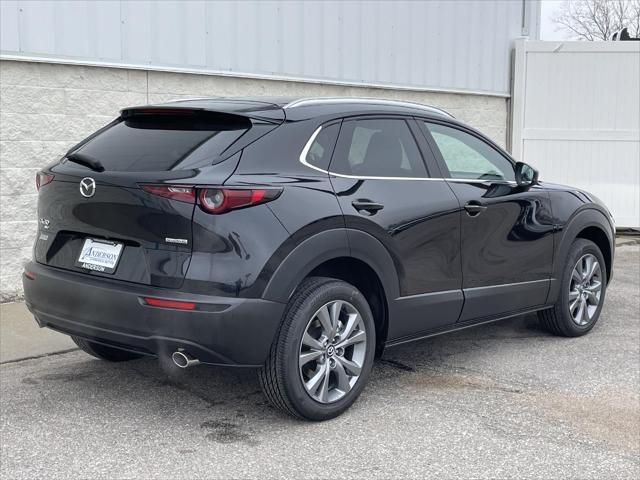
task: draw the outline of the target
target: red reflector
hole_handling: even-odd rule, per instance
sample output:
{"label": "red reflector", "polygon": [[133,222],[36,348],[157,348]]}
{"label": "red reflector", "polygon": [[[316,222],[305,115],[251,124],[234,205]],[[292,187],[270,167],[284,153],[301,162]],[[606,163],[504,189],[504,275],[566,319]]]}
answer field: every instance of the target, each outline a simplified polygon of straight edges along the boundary
{"label": "red reflector", "polygon": [[191,203],[195,202],[196,194],[195,189],[191,187],[172,185],[142,185],[141,188],[145,191],[152,194],[180,201]]}
{"label": "red reflector", "polygon": [[192,302],[188,302],[157,298],[149,297],[143,297],[146,304],[151,306],[165,308],[170,308],[182,310],[195,310],[196,304]]}
{"label": "red reflector", "polygon": [[54,179],[54,175],[45,173],[43,172],[38,172],[36,175],[36,187],[39,192],[40,188],[49,183]]}
{"label": "red reflector", "polygon": [[31,280],[35,280],[36,276],[35,273],[25,270],[24,273],[25,277]]}

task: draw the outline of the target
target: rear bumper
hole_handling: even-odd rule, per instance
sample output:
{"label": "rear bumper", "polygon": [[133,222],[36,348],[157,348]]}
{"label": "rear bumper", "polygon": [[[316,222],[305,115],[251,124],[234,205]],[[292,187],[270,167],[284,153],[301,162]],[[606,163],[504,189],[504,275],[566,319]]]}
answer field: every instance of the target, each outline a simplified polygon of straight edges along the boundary
{"label": "rear bumper", "polygon": [[[180,347],[204,363],[235,366],[261,366],[265,361],[284,311],[285,304],[266,300],[208,296],[130,284],[103,278],[98,279],[72,272],[63,271],[32,262],[24,268],[35,275],[33,279],[23,276],[26,304],[40,326],[101,343],[149,355],[169,355]],[[196,303],[196,309],[188,311],[174,309],[151,307],[142,300],[144,296],[165,298]]]}

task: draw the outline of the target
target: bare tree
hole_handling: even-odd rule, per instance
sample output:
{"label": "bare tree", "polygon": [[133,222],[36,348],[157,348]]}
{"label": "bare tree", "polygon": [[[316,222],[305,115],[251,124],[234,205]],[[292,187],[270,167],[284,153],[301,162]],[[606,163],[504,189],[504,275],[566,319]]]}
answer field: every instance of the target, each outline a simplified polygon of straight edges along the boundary
{"label": "bare tree", "polygon": [[558,26],[557,31],[564,31],[569,39],[593,41],[604,40],[610,40],[613,34],[627,26],[630,35],[635,37],[640,36],[640,0],[565,0],[558,12],[552,19]]}

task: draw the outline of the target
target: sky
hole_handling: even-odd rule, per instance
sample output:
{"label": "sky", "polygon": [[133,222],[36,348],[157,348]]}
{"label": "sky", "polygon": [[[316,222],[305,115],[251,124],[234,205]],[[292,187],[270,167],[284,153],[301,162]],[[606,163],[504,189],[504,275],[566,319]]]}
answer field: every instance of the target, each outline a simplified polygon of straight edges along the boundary
{"label": "sky", "polygon": [[541,40],[565,40],[565,32],[555,32],[556,26],[550,19],[549,17],[553,16],[563,2],[563,0],[542,0],[541,5],[540,37]]}

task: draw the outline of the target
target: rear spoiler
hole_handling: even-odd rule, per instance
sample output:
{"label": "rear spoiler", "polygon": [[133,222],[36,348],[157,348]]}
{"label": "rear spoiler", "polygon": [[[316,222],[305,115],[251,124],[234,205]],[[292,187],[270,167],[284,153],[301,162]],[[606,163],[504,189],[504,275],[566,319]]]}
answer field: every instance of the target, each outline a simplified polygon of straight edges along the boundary
{"label": "rear spoiler", "polygon": [[214,115],[218,118],[227,117],[232,121],[237,121],[241,118],[261,121],[274,124],[281,124],[285,119],[284,109],[277,105],[268,103],[248,101],[208,100],[185,100],[179,105],[174,102],[167,104],[127,107],[121,110],[120,114],[123,119],[141,115],[194,115],[201,116]]}
{"label": "rear spoiler", "polygon": [[65,155],[67,157],[79,149],[89,141],[123,119],[131,118],[135,116],[154,115],[196,115],[200,116],[215,115],[218,120],[225,117],[232,121],[237,122],[241,120],[276,125],[283,123],[286,117],[284,111],[279,105],[263,102],[241,100],[237,101],[213,99],[200,99],[196,100],[185,100],[164,104],[128,107],[120,110],[120,116],[69,149]]}

